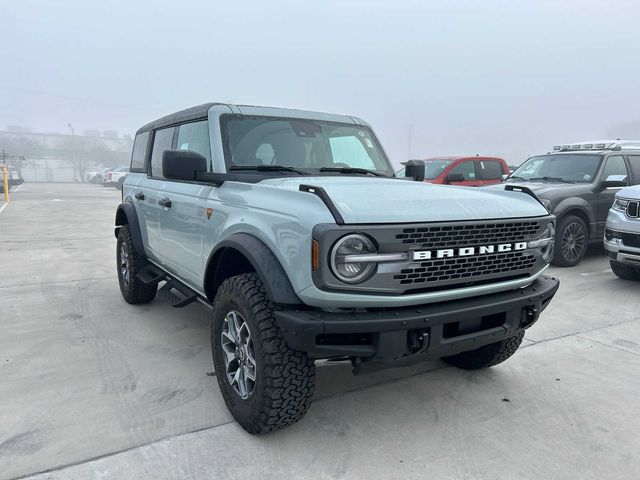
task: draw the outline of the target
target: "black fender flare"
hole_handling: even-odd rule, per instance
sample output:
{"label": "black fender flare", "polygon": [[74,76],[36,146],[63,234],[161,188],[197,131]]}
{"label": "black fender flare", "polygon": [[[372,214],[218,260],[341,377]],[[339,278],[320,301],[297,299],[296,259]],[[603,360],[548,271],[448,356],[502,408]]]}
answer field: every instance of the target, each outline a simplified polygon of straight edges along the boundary
{"label": "black fender flare", "polygon": [[114,232],[117,239],[121,225],[128,225],[136,252],[143,258],[146,258],[144,247],[142,240],[138,217],[135,208],[131,202],[126,201],[118,206],[116,214],[115,224],[116,226]]}
{"label": "black fender flare", "polygon": [[[221,282],[217,277],[217,265],[222,259],[228,249],[236,250],[245,257],[262,280],[268,295],[273,302],[278,304],[297,305],[303,303],[296,294],[287,275],[278,259],[267,245],[255,236],[245,233],[236,233],[217,244],[209,256],[205,273],[204,285],[206,293],[212,290],[212,286],[216,290]],[[211,268],[215,270],[209,274]]]}

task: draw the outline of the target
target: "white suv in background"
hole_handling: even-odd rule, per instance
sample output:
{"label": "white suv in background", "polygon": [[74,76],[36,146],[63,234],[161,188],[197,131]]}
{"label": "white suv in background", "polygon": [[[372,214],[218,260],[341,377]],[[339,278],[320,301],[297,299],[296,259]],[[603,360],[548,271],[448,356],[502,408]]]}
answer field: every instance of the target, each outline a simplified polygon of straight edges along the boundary
{"label": "white suv in background", "polygon": [[621,189],[616,195],[614,203],[608,214],[604,238],[604,246],[610,261],[612,271],[620,278],[631,280],[640,280],[640,185]]}
{"label": "white suv in background", "polygon": [[119,167],[109,172],[106,173],[103,182],[103,186],[112,186],[121,190],[124,180],[126,176],[129,172],[129,167]]}

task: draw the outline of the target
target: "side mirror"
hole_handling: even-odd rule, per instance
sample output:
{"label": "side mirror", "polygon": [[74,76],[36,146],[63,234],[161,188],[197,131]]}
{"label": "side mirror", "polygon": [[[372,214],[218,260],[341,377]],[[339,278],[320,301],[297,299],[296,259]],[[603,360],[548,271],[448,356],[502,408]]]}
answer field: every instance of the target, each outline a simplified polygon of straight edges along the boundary
{"label": "side mirror", "polygon": [[447,183],[457,183],[465,181],[464,175],[461,173],[451,173],[447,175],[446,180]]}
{"label": "side mirror", "polygon": [[626,175],[609,175],[602,183],[602,187],[606,189],[607,188],[619,188],[624,187],[628,184]]}
{"label": "side mirror", "polygon": [[425,177],[425,162],[420,160],[410,160],[405,163],[405,177],[412,177],[416,181],[420,182],[424,181]]}
{"label": "side mirror", "polygon": [[164,150],[162,157],[162,171],[165,178],[170,179],[190,181],[194,181],[198,172],[206,172],[208,160],[202,155],[194,151],[188,150]]}

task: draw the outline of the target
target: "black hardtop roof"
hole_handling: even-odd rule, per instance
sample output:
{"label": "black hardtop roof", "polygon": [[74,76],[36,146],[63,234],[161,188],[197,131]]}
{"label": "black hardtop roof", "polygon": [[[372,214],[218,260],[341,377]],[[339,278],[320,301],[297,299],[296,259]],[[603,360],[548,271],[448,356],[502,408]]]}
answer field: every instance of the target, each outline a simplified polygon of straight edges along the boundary
{"label": "black hardtop roof", "polygon": [[148,123],[139,128],[136,134],[178,123],[182,123],[207,117],[208,110],[213,106],[222,103],[210,102],[178,111],[170,114]]}

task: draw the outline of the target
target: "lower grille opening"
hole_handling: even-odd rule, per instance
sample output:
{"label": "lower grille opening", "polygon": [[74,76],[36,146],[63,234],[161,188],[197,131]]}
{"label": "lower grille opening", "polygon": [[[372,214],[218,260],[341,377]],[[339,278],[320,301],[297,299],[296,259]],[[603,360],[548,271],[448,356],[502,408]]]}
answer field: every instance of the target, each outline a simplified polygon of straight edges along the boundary
{"label": "lower grille opening", "polygon": [[443,338],[447,339],[467,334],[479,332],[502,326],[506,321],[506,312],[502,312],[485,316],[478,319],[466,320],[457,322],[453,322],[443,325]]}
{"label": "lower grille opening", "polygon": [[373,345],[373,333],[351,333],[349,334],[322,334],[316,336],[316,345],[322,345]]}

